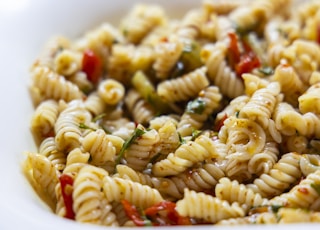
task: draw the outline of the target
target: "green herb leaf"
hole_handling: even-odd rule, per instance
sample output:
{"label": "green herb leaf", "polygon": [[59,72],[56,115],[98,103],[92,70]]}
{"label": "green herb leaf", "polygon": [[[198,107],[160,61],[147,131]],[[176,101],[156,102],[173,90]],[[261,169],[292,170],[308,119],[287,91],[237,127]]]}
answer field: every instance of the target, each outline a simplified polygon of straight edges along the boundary
{"label": "green herb leaf", "polygon": [[200,98],[198,98],[194,100],[189,102],[187,105],[186,111],[187,113],[202,114],[202,113],[204,110],[206,105],[205,101],[204,101]]}
{"label": "green herb leaf", "polygon": [[320,196],[320,184],[318,184],[312,183],[311,186],[314,190],[315,188],[315,190]]}
{"label": "green herb leaf", "polygon": [[268,66],[264,66],[266,67],[262,67],[258,69],[259,72],[267,76],[269,76],[273,74],[274,73],[274,69]]}
{"label": "green herb leaf", "polygon": [[107,114],[105,113],[101,113],[103,114],[98,115],[92,119],[92,122],[96,122],[104,118]]}
{"label": "green herb leaf", "polygon": [[194,130],[196,129],[192,130],[192,135],[191,133],[192,137],[191,140],[194,141],[199,135],[200,137],[200,135],[202,131],[200,130]]}
{"label": "green herb leaf", "polygon": [[117,166],[120,162],[123,157],[124,154],[127,149],[138,137],[142,136],[145,132],[144,130],[137,128],[134,131],[134,132],[130,138],[123,143],[125,144],[123,144],[119,154],[115,162],[115,166]]}
{"label": "green herb leaf", "polygon": [[89,126],[83,123],[80,123],[79,126],[79,128],[84,129],[89,129],[93,131],[96,131],[96,129]]}
{"label": "green herb leaf", "polygon": [[270,208],[272,212],[276,213],[280,210],[279,209],[283,207],[282,205],[271,205]]}
{"label": "green herb leaf", "polygon": [[180,133],[178,133],[180,145],[187,143],[186,142],[186,140],[182,137]]}

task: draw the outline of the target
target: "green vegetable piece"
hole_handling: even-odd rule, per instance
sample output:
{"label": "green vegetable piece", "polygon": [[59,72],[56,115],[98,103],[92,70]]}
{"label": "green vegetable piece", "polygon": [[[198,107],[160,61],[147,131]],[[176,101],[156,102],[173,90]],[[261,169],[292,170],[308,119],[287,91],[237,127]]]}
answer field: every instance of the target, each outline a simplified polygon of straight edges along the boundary
{"label": "green vegetable piece", "polygon": [[197,130],[193,129],[192,132],[191,136],[192,135],[191,141],[192,140],[193,141],[198,137],[199,137],[202,131],[201,130]]}
{"label": "green vegetable piece", "polygon": [[274,72],[273,68],[272,68],[268,66],[265,66],[260,68],[259,67],[258,71],[263,74],[267,76],[269,76],[273,74]]}
{"label": "green vegetable piece", "polygon": [[187,113],[202,114],[202,113],[204,110],[206,105],[205,101],[204,101],[200,98],[198,98],[194,100],[189,102],[187,105],[186,111]]}
{"label": "green vegetable piece", "polygon": [[200,55],[201,47],[197,42],[193,41],[192,42],[184,44],[183,52],[182,53],[179,61],[183,63],[184,71],[185,72],[189,72],[198,68],[203,65]]}
{"label": "green vegetable piece", "polygon": [[152,83],[142,71],[137,71],[134,75],[132,79],[132,84],[134,87],[144,99],[152,105],[155,109],[161,113],[168,111],[168,106],[161,98],[156,92],[156,91]]}
{"label": "green vegetable piece", "polygon": [[315,188],[315,190],[320,196],[320,184],[318,184],[312,183],[311,186],[314,190]]}

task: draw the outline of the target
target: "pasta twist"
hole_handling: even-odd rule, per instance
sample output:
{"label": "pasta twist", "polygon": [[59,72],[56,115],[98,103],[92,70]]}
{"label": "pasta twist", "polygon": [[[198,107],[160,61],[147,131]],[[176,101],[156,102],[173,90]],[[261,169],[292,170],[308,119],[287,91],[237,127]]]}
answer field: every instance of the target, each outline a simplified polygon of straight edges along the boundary
{"label": "pasta twist", "polygon": [[303,154],[300,160],[300,169],[302,173],[304,176],[308,176],[308,175],[317,171],[320,170],[320,158],[318,155],[310,154]]}
{"label": "pasta twist", "polygon": [[132,89],[130,90],[129,90],[125,98],[125,103],[132,115],[135,122],[145,125],[156,116],[156,113],[154,107],[153,107],[145,100],[142,97],[136,90]]}
{"label": "pasta twist", "polygon": [[[266,142],[266,135],[262,127],[257,123],[251,120],[244,118],[238,118],[231,116],[224,121],[224,128],[219,132],[219,136],[222,142],[226,143],[228,150],[229,154],[237,152],[244,153],[251,155],[258,153],[263,149]],[[227,132],[226,137],[224,137],[223,132]]]}
{"label": "pasta twist", "polygon": [[303,114],[303,115],[296,111],[292,106],[288,104],[283,102],[278,104],[275,110],[273,115],[276,127],[282,134],[290,136],[294,135],[297,131],[301,135],[309,137],[313,136],[320,137],[320,123],[319,116],[310,112]]}
{"label": "pasta twist", "polygon": [[153,165],[152,169],[152,173],[156,176],[163,176],[176,175],[182,172],[193,165],[204,160],[208,158],[213,158],[222,157],[221,153],[217,152],[214,142],[207,136],[202,135],[194,141],[189,141],[186,143],[181,145],[174,153],[170,153],[167,158],[158,162]]}
{"label": "pasta twist", "polygon": [[125,159],[127,163],[127,165],[135,170],[140,171],[142,171],[147,165],[152,157],[156,155],[159,152],[158,147],[160,139],[158,132],[155,130],[150,130],[148,131],[147,131],[138,138],[137,138],[135,142],[131,144],[125,153]]}
{"label": "pasta twist", "polygon": [[65,37],[61,36],[56,36],[49,39],[49,40],[45,45],[42,51],[42,53],[40,53],[39,57],[32,66],[31,70],[32,69],[39,66],[47,67],[51,69],[54,69],[54,59],[56,56],[61,50],[68,49],[71,47],[71,41]]}
{"label": "pasta twist", "polygon": [[52,163],[58,171],[63,171],[66,165],[66,155],[62,152],[58,150],[55,142],[55,138],[53,137],[48,137],[42,141],[39,147],[39,154],[40,154],[48,158]]}
{"label": "pasta twist", "polygon": [[204,123],[208,118],[214,111],[215,110],[219,108],[221,99],[222,99],[222,95],[220,93],[218,88],[214,86],[209,86],[209,87],[201,91],[200,92],[198,96],[194,101],[199,103],[204,106],[203,111],[197,112],[192,112],[188,111],[188,107],[187,109],[182,116],[178,124],[178,128],[177,130],[181,135],[182,136],[186,136],[191,135],[193,130],[197,130],[201,129]]}
{"label": "pasta twist", "polygon": [[100,97],[98,93],[94,92],[94,93],[89,94],[85,101],[84,100],[84,105],[85,107],[92,115],[94,117],[104,113],[106,110],[106,104],[102,98]]}
{"label": "pasta twist", "polygon": [[191,191],[185,188],[184,194],[184,198],[178,201],[176,208],[180,215],[185,216],[196,218],[201,218],[210,223],[215,223],[220,220],[225,219],[236,217],[241,217],[245,215],[244,210],[240,207],[238,203],[234,203],[231,205],[226,201],[224,201],[201,192],[197,193],[195,191]]}
{"label": "pasta twist", "polygon": [[56,202],[57,201],[55,193],[55,187],[58,182],[59,173],[51,161],[46,157],[42,155],[35,153],[28,152],[27,154],[26,165],[25,169],[27,173],[29,180],[42,199],[47,202],[52,209],[55,210]]}
{"label": "pasta twist", "polygon": [[80,138],[82,134],[82,131],[79,124],[88,124],[91,120],[91,115],[84,107],[83,102],[75,101],[70,103],[66,109],[61,112],[58,118],[54,128],[56,134],[55,139],[58,150],[67,152],[74,148],[80,147],[80,142],[81,142]]}
{"label": "pasta twist", "polygon": [[54,63],[54,70],[55,70],[57,74],[62,75],[66,77],[70,76],[81,70],[82,64],[82,54],[81,52],[77,52],[69,49],[64,49],[55,56]]}
{"label": "pasta twist", "polygon": [[308,89],[304,94],[300,95],[298,99],[299,105],[299,111],[303,114],[308,113],[306,112],[311,112],[315,114],[320,115],[320,107],[319,103],[320,97],[320,83],[316,83],[308,88]]}
{"label": "pasta twist", "polygon": [[184,45],[180,38],[177,36],[173,35],[158,43],[155,47],[155,57],[156,59],[153,65],[153,69],[157,72],[156,73],[157,78],[164,80],[168,78],[170,74],[171,69],[175,66],[183,51]]}
{"label": "pasta twist", "polygon": [[129,13],[123,20],[120,26],[121,30],[128,42],[136,44],[140,43],[141,40],[155,27],[164,24],[166,17],[164,12],[162,8],[158,6],[154,5],[150,5],[138,4]]}
{"label": "pasta twist", "polygon": [[116,217],[111,211],[112,207],[110,204],[103,202],[104,196],[103,192],[101,192],[102,186],[102,179],[109,174],[105,170],[92,166],[85,166],[79,171],[78,175],[74,179],[72,196],[73,200],[73,209],[75,213],[75,219],[80,222],[100,224],[102,225],[117,226]]}
{"label": "pasta twist", "polygon": [[238,78],[235,73],[227,64],[225,60],[227,49],[227,45],[223,42],[218,42],[214,45],[209,44],[204,47],[201,52],[201,57],[205,64],[207,68],[207,74],[210,81],[219,88],[221,93],[226,96],[232,99],[243,94],[244,92],[244,85],[242,79]]}
{"label": "pasta twist", "polygon": [[243,107],[239,113],[239,117],[242,118],[248,118],[253,120],[257,122],[265,129],[268,127],[272,113],[278,101],[277,96],[280,92],[280,88],[279,83],[275,82],[271,82],[266,88],[258,89],[252,96],[247,104]]}
{"label": "pasta twist", "polygon": [[111,79],[106,79],[99,84],[98,93],[98,94],[103,100],[107,105],[114,105],[119,103],[123,98],[125,93],[125,89],[123,85],[115,80]]}
{"label": "pasta twist", "polygon": [[249,173],[260,176],[261,174],[269,172],[277,161],[280,153],[278,148],[278,144],[272,141],[267,141],[262,151],[253,155],[248,162],[248,169]]}
{"label": "pasta twist", "polygon": [[119,202],[124,199],[128,201],[132,204],[143,209],[151,206],[163,200],[163,199],[158,191],[146,185],[141,185],[140,183],[134,182],[120,178],[113,178],[109,176],[105,176],[103,180],[103,191],[106,197],[108,202],[112,202],[114,201]]}
{"label": "pasta twist", "polygon": [[176,126],[174,122],[170,120],[168,120],[168,121],[164,123],[162,127],[158,129],[159,139],[160,137],[158,148],[159,146],[159,152],[163,155],[167,155],[170,153],[175,151],[178,147],[180,145],[179,134],[178,134]]}
{"label": "pasta twist", "polygon": [[284,205],[289,208],[303,208],[310,209],[311,206],[320,196],[318,192],[313,186],[316,186],[320,184],[320,171],[318,170],[313,173],[311,173],[297,185],[292,188],[289,192],[281,194],[281,195],[270,200],[270,204],[275,205]]}
{"label": "pasta twist", "polygon": [[306,90],[306,87],[299,77],[296,72],[292,66],[283,65],[279,64],[275,71],[273,78],[275,81],[279,82],[281,88],[281,92],[285,94],[284,100],[289,103],[295,107],[298,105],[297,100],[300,95]]}
{"label": "pasta twist", "polygon": [[205,67],[201,67],[181,77],[175,79],[164,81],[158,84],[157,91],[158,95],[168,102],[174,102],[187,100],[194,97],[202,90],[210,84],[206,76],[206,72],[207,68]]}
{"label": "pasta twist", "polygon": [[95,131],[90,133],[86,136],[83,138],[82,143],[81,142],[84,152],[90,153],[91,159],[90,163],[96,166],[102,166],[107,163],[106,162],[110,161],[114,161],[114,158],[116,154],[116,149],[113,145],[113,142],[109,139],[107,134],[101,129],[99,129]]}
{"label": "pasta twist", "polygon": [[260,194],[256,193],[249,188],[248,188],[243,184],[239,184],[239,182],[235,180],[231,181],[228,177],[224,177],[219,180],[219,182],[215,188],[215,193],[216,197],[222,200],[225,200],[232,204],[234,202],[238,202],[244,208],[247,210],[252,207],[261,206],[261,205],[265,205],[268,203],[268,199],[263,198]]}
{"label": "pasta twist", "polygon": [[59,107],[57,102],[53,100],[46,100],[39,104],[31,118],[31,127],[30,127],[35,143],[36,143],[38,147],[40,144],[46,137],[54,134],[54,126],[59,114]]}
{"label": "pasta twist", "polygon": [[276,196],[280,194],[284,191],[291,185],[301,178],[301,173],[299,169],[299,164],[300,156],[296,153],[287,153],[281,157],[281,158],[273,167],[268,173],[263,174],[258,178],[254,180],[252,184],[246,185],[250,188],[255,192],[260,194],[264,197],[270,198]]}
{"label": "pasta twist", "polygon": [[52,71],[46,67],[37,67],[32,70],[32,86],[37,88],[40,92],[44,99],[64,100],[68,102],[75,99],[81,99],[83,96],[83,94],[76,85],[68,81],[63,77]]}
{"label": "pasta twist", "polygon": [[111,47],[114,43],[122,43],[124,42],[124,38],[120,31],[109,23],[104,23],[99,26],[89,31],[82,37],[74,42],[74,49],[83,52],[87,50],[91,50],[102,58],[102,60],[106,60],[109,56],[110,51]]}

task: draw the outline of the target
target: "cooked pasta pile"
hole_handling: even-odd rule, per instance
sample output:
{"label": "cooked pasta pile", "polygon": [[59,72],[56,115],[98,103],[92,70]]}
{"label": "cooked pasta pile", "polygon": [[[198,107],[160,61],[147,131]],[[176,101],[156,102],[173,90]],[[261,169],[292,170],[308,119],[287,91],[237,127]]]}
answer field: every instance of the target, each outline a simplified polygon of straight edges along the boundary
{"label": "cooked pasta pile", "polygon": [[297,6],[289,0],[257,0],[253,1],[213,0],[203,0],[198,8],[192,9],[179,19],[170,18],[161,6],[149,4],[139,4],[132,8],[119,24],[104,23],[72,41],[62,36],[56,37],[49,41],[43,52],[31,67],[31,82],[29,88],[35,110],[31,120],[31,131],[37,146],[37,152],[27,151],[23,168],[27,177],[37,192],[57,215],[80,222],[109,226],[189,225],[206,224],[224,225],[289,223],[296,222],[320,222],[320,4],[318,0],[304,2]]}

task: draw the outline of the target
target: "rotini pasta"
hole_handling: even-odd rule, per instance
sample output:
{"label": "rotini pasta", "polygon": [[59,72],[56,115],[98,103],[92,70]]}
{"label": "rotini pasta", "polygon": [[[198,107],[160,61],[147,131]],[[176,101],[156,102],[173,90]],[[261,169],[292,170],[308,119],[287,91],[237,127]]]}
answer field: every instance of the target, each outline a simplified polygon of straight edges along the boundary
{"label": "rotini pasta", "polygon": [[320,222],[320,90],[320,14],[318,1],[305,2],[297,5],[289,0],[203,0],[199,7],[191,9],[178,19],[171,18],[162,6],[149,4],[138,4],[126,15],[117,26],[105,22],[73,40],[59,37],[49,42],[43,53],[31,66],[29,91],[35,110],[30,122],[30,130],[36,144],[36,151],[27,152],[23,168],[25,175],[38,194],[58,216],[84,223],[109,226],[213,225],[276,224],[304,222]]}

